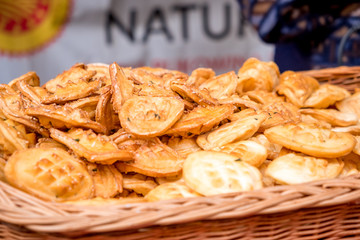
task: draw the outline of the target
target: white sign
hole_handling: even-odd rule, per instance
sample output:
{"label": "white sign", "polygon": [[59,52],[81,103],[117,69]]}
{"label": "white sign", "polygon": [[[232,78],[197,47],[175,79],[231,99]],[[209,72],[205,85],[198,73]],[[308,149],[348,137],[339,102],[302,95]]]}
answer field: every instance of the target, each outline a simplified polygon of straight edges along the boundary
{"label": "white sign", "polygon": [[174,69],[190,73],[194,69],[200,67],[211,67],[218,73],[233,70],[237,71],[248,57],[255,57],[265,61],[273,60],[273,46],[262,43],[255,31],[249,26],[244,24],[237,1],[231,0],[199,0],[195,1],[185,0],[123,0],[119,1],[73,0],[34,1],[33,2],[47,2],[35,6],[24,13],[23,17],[18,17],[22,12],[18,8],[19,14],[13,17],[10,13],[4,14],[5,8],[0,10],[0,16],[9,16],[5,18],[0,18],[0,82],[5,83],[29,71],[37,71],[43,84],[77,62],[89,63],[94,62],[110,63],[116,61],[121,65],[135,67],[144,65]]}

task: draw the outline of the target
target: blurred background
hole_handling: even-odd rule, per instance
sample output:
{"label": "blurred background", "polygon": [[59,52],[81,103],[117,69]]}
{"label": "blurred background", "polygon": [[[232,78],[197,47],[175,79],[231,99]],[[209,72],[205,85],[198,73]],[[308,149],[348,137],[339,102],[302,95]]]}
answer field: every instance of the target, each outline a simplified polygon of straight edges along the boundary
{"label": "blurred background", "polygon": [[0,0],[0,82],[5,83],[29,71],[37,71],[43,84],[77,62],[91,63],[95,62],[110,63],[115,61],[124,66],[149,66],[173,69],[189,72],[198,67],[211,67],[218,73],[233,70],[237,71],[244,61],[251,56],[267,61],[273,58],[273,45],[264,43],[258,36],[256,30],[245,22],[240,10],[239,3],[234,0],[131,0],[15,0]]}
{"label": "blurred background", "polygon": [[284,0],[239,0],[243,16],[255,27],[261,39],[268,43],[273,43],[275,48],[274,53],[274,60],[279,66],[281,72],[288,70],[305,70],[319,68],[335,67],[341,65],[360,65],[360,0]]}
{"label": "blurred background", "polygon": [[209,67],[214,69],[217,74],[233,70],[237,71],[248,57],[255,57],[264,61],[275,60],[281,70],[301,70],[340,65],[360,65],[359,28],[360,5],[356,1],[344,1],[269,0],[256,1],[248,0],[129,0],[0,0],[0,83],[7,83],[13,79],[29,71],[37,71],[43,84],[77,62],[92,63],[98,62],[107,63],[117,62],[121,65],[135,67],[144,65],[174,69],[189,73],[194,69],[200,67]]}

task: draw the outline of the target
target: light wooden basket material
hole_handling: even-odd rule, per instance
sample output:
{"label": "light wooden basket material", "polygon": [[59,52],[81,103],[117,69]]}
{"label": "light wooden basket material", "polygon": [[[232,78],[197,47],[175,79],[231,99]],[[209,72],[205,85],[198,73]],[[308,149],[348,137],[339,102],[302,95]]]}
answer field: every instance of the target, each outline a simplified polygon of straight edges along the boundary
{"label": "light wooden basket material", "polygon": [[[94,206],[77,206],[58,203],[46,202],[14,188],[0,180],[0,239],[49,239],[53,240],[74,239],[92,240],[99,239],[127,239],[131,240],[146,239],[176,239],[180,240],[191,239],[261,239],[265,240],[286,239],[300,239],[304,240],[321,239],[360,239],[360,174],[344,178],[324,180],[298,185],[269,187],[256,191],[218,195],[209,197],[179,199],[147,203],[136,203],[116,205]],[[307,71],[306,73],[325,81],[340,85],[351,86],[350,90],[359,87],[360,67],[343,67],[331,69]],[[342,82],[337,80],[340,75]]]}
{"label": "light wooden basket material", "polygon": [[316,78],[318,81],[323,82],[327,82],[336,85],[340,86],[352,92],[357,88],[360,88],[360,66],[349,67],[345,66],[341,66],[341,67],[323,69],[306,71],[301,72]]}

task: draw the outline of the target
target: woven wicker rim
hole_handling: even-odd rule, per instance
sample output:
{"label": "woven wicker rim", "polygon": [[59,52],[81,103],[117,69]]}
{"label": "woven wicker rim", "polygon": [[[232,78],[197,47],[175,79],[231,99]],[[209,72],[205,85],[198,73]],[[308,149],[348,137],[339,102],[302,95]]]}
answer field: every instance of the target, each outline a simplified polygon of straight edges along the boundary
{"label": "woven wicker rim", "polygon": [[309,75],[315,78],[319,81],[322,82],[326,82],[340,86],[352,92],[357,88],[360,88],[360,66],[356,66],[350,67],[346,66],[342,66],[340,67],[323,69],[304,71],[302,73]]}
{"label": "woven wicker rim", "polygon": [[14,188],[4,182],[0,182],[0,221],[23,226],[31,230],[39,232],[57,232],[74,234],[87,232],[94,233],[126,230],[161,225],[180,224],[200,220],[214,220],[245,217],[253,215],[278,213],[296,210],[303,208],[324,207],[347,203],[353,203],[360,198],[360,173],[346,178],[322,180],[299,185],[279,186],[266,188],[256,191],[218,195],[209,197],[188,198],[162,201],[150,203],[136,203],[116,205],[96,206],[78,206],[58,203],[46,202]]}
{"label": "woven wicker rim", "polygon": [[[253,215],[272,214],[298,210],[306,208],[328,207],[343,204],[359,204],[360,194],[360,174],[343,178],[322,180],[298,185],[268,187],[260,190],[248,192],[225,194],[207,197],[177,199],[148,203],[136,203],[116,205],[96,206],[78,206],[59,203],[47,202],[32,196],[0,181],[0,221],[24,227],[33,231],[47,233],[60,233],[72,235],[81,235],[85,233],[98,233],[136,229],[160,225],[180,224],[203,220],[217,220],[248,217]],[[327,81],[334,84],[341,85],[345,84],[349,90],[353,90],[359,86],[360,78],[360,67],[341,67],[328,69],[303,72],[314,77],[321,81]]]}

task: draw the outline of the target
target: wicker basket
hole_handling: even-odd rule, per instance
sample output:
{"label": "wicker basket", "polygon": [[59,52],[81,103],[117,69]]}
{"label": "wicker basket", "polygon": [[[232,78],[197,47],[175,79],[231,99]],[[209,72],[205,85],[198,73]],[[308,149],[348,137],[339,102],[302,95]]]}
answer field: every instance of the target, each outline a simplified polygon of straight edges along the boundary
{"label": "wicker basket", "polygon": [[[47,202],[41,200],[16,189],[0,181],[0,239],[94,239],[223,239],[266,239],[270,240],[281,239],[360,239],[360,174],[344,178],[318,181],[299,185],[271,187],[256,191],[218,195],[210,197],[180,199],[149,203],[139,203],[86,207]],[[360,67],[341,67],[331,69],[307,71],[306,73],[324,81],[343,86],[350,90],[355,90],[360,84]]]}
{"label": "wicker basket", "polygon": [[323,82],[328,82],[342,87],[352,92],[356,90],[355,89],[360,87],[360,66],[351,67],[341,66],[342,67],[332,68],[323,69],[317,70],[313,70],[301,72],[316,78],[318,81]]}

